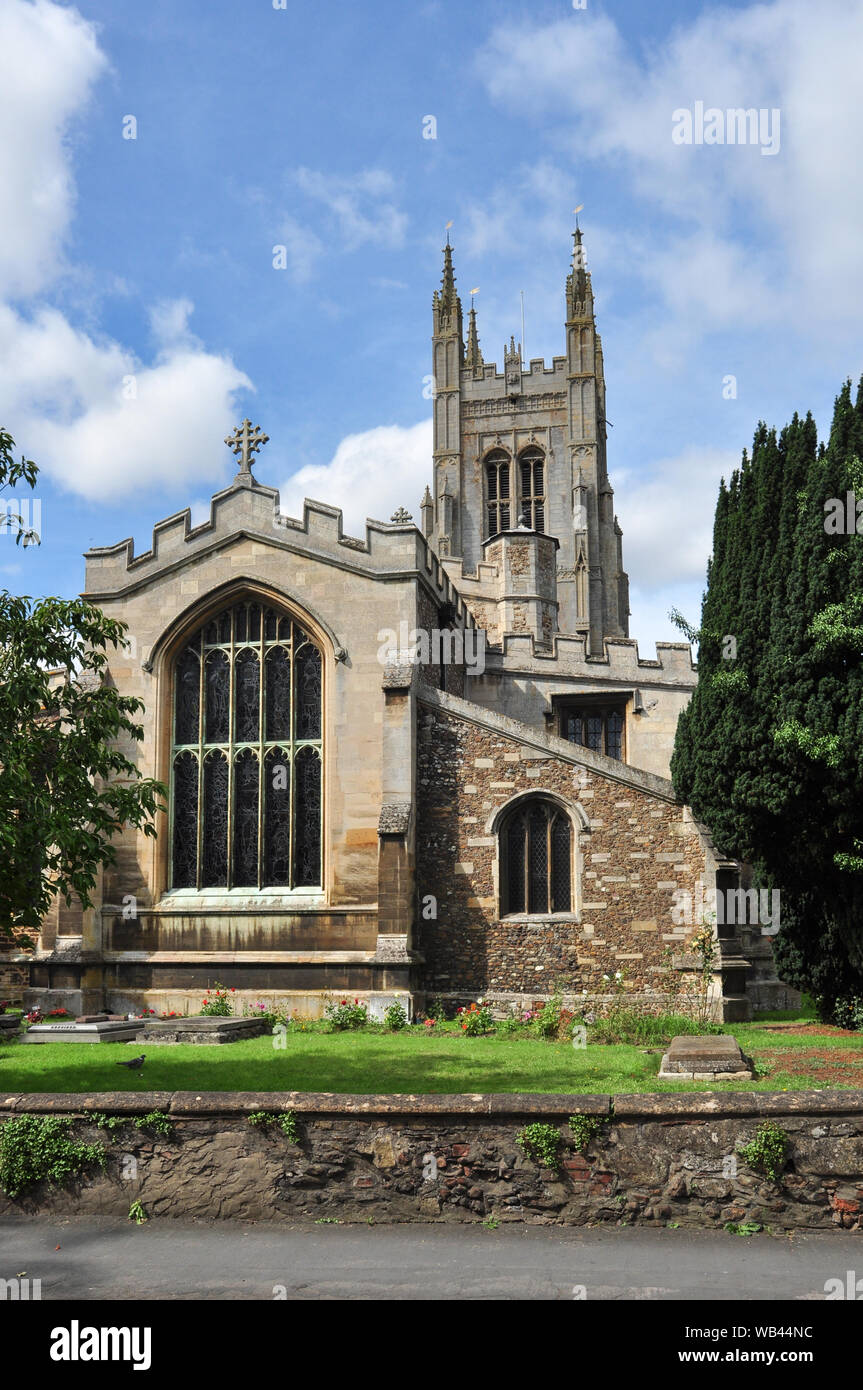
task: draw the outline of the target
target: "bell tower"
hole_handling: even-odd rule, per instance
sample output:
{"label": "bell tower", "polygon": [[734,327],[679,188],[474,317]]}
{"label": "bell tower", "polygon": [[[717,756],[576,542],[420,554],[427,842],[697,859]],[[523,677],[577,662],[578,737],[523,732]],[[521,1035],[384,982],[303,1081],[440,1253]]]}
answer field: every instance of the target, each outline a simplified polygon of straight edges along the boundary
{"label": "bell tower", "polygon": [[[586,268],[582,232],[576,227],[565,291],[566,352],[548,365],[541,358],[524,361],[522,345],[512,336],[503,353],[503,371],[485,360],[480,350],[476,313],[472,303],[465,346],[461,303],[456,289],[451,246],[446,242],[441,288],[433,296],[433,483],[422,504],[423,529],[478,619],[492,633],[488,603],[497,604],[497,636],[511,630],[533,632],[536,641],[546,647],[555,633],[583,634],[591,654],[602,655],[604,638],[628,636],[628,580],[622,564],[622,533],[616,520],[606,458],[607,429],[602,345],[596,329],[591,278]],[[552,540],[554,546],[540,545],[542,562],[532,555],[523,572],[542,575],[542,584],[515,583],[505,568],[523,551],[529,535]],[[515,548],[504,538],[517,533]]]}

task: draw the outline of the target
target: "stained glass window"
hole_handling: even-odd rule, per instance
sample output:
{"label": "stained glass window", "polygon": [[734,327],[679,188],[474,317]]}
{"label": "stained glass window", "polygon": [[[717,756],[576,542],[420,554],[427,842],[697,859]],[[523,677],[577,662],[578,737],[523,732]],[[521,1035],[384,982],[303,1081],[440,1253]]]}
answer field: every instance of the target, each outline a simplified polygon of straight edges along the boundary
{"label": "stained glass window", "polygon": [[500,835],[501,877],[501,909],[503,914],[535,914],[572,912],[572,827],[568,816],[556,805],[541,798],[532,798],[514,809],[503,824]]}
{"label": "stained glass window", "polygon": [[176,888],[315,889],[322,885],[322,654],[310,635],[294,619],[260,603],[236,603],[201,626],[177,657],[174,670],[174,748],[172,764],[172,886]]}

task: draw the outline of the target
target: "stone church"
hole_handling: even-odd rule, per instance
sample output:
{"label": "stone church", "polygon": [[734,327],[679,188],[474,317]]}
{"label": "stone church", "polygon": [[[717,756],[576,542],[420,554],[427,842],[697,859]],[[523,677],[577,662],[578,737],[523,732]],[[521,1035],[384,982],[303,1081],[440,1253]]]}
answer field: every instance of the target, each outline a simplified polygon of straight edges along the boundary
{"label": "stone church", "polygon": [[[337,507],[308,500],[299,519],[281,514],[278,493],[252,474],[264,436],[246,420],[228,442],[240,458],[235,481],[212,497],[209,520],[193,527],[188,509],[155,524],[150,550],[136,555],[131,540],[87,551],[85,597],[128,626],[129,650],[114,654],[106,679],[145,704],[145,738],[130,754],[170,790],[155,840],[128,829],[87,910],[56,904],[30,957],[7,955],[6,967],[28,972],[26,1003],[81,1011],[198,1010],[203,990],[220,981],[243,1003],[277,1000],[307,1017],[344,994],[368,1000],[374,1013],[395,994],[416,1014],[438,995],[451,1006],[481,996],[505,1008],[530,1006],[563,984],[568,995],[601,1000],[617,973],[633,1003],[655,1003],[669,960],[686,969],[685,942],[701,924],[699,895],[739,875],[675,796],[668,775],[676,722],[697,681],[688,644],[659,643],[656,659],[642,659],[628,633],[628,582],[607,468],[605,367],[578,230],[565,287],[565,351],[546,365],[510,341],[501,368],[482,357],[473,307],[465,328],[449,244],[433,306],[434,450],[418,526],[403,508],[388,523],[368,520],[363,537],[345,536]],[[721,926],[712,996],[717,1017],[738,1018],[772,1001],[770,947],[758,928]]]}

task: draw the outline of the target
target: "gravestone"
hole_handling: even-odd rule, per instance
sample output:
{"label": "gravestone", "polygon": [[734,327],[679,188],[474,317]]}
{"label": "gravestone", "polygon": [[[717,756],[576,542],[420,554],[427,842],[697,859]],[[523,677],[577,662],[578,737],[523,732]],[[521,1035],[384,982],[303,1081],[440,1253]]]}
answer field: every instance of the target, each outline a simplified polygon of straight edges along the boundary
{"label": "gravestone", "polygon": [[6,1035],[17,1031],[20,1026],[21,1020],[21,1016],[17,1014],[5,1014],[0,1014],[0,1035]]}
{"label": "gravestone", "polygon": [[148,1021],[144,1021],[139,1041],[151,1044],[199,1044],[210,1045],[228,1043],[258,1036],[270,1030],[270,1024],[258,1018],[235,1018],[204,1016]]}
{"label": "gravestone", "polygon": [[742,1053],[736,1039],[730,1035],[684,1036],[674,1037],[662,1059],[658,1075],[660,1079],[679,1080],[697,1080],[712,1081],[753,1079],[752,1062]]}
{"label": "gravestone", "polygon": [[94,1043],[102,1043],[134,1041],[144,1026],[144,1021],[113,1021],[108,1020],[96,1022],[76,1022],[32,1024],[19,1041],[31,1044],[54,1042]]}

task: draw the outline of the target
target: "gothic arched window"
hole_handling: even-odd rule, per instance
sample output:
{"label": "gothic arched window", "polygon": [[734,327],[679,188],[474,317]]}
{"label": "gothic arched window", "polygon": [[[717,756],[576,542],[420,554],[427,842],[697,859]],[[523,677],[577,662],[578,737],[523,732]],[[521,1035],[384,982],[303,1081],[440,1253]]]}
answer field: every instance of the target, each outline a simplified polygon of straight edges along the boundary
{"label": "gothic arched window", "polygon": [[495,449],[485,459],[487,520],[487,535],[491,536],[510,529],[511,521],[511,469],[509,455],[502,449]]}
{"label": "gothic arched window", "polygon": [[518,459],[520,484],[519,491],[519,524],[523,523],[531,530],[543,533],[545,517],[545,457],[541,449],[534,445],[521,452]]}
{"label": "gothic arched window", "polygon": [[555,804],[537,796],[520,803],[506,816],[499,833],[501,877],[501,915],[516,914],[568,913],[572,911],[572,869],[573,839],[570,818]]}
{"label": "gothic arched window", "polygon": [[180,652],[174,665],[174,720],[171,791],[172,888],[319,889],[322,882],[322,654],[312,639],[292,617],[255,601],[243,601],[207,620]]}

